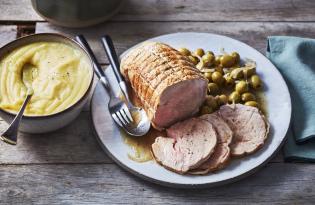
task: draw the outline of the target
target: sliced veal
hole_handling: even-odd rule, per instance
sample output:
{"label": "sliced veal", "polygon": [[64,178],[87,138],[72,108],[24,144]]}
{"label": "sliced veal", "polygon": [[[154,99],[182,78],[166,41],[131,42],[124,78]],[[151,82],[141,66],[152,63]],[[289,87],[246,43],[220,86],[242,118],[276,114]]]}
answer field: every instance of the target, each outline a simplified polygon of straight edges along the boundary
{"label": "sliced veal", "polygon": [[155,141],[152,145],[152,152],[155,160],[166,168],[181,174],[185,173],[191,169],[195,168],[199,166],[209,158],[214,151],[215,147],[217,143],[217,136],[216,132],[210,122],[197,118],[191,118],[189,119],[178,123],[174,125],[167,129],[167,133],[168,137],[157,137]]}
{"label": "sliced veal", "polygon": [[264,116],[260,112],[257,108],[240,104],[236,104],[234,105],[227,105],[221,106],[219,112],[222,117],[227,123],[232,130],[234,134],[232,142],[230,146],[231,150],[231,154],[234,156],[240,156],[252,153],[259,149],[264,143],[267,137],[269,130],[269,125],[266,121]]}
{"label": "sliced veal", "polygon": [[211,172],[219,170],[223,168],[228,164],[230,157],[230,150],[229,145],[232,141],[233,133],[229,126],[228,125],[221,117],[218,112],[214,112],[216,113],[208,114],[204,115],[200,117],[199,118],[207,121],[211,123],[215,129],[217,133],[218,137],[218,143],[212,156],[197,168],[188,172],[191,174],[206,174],[209,172]]}

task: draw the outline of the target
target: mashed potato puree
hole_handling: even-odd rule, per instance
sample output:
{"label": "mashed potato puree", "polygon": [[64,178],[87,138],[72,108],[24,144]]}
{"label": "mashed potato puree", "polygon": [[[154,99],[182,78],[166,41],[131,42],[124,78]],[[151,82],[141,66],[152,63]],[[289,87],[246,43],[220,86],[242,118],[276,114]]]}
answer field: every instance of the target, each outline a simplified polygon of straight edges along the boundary
{"label": "mashed potato puree", "polygon": [[24,114],[31,116],[47,115],[57,113],[66,109],[77,102],[88,90],[92,76],[89,60],[83,52],[78,49],[66,44],[54,42],[37,42],[19,48],[5,56],[0,61],[0,108],[12,113],[17,113],[21,106],[27,94],[27,89],[22,79],[24,74],[24,79],[31,83],[33,90],[33,96],[28,104]]}

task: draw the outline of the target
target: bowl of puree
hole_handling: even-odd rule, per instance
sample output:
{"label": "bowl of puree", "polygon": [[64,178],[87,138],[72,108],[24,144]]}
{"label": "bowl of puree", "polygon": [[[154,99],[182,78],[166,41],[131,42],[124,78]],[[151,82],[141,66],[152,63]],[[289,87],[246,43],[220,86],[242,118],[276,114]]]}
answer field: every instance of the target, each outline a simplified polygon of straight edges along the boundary
{"label": "bowl of puree", "polygon": [[19,110],[27,94],[26,82],[33,88],[33,94],[27,106],[22,120],[20,126],[20,131],[30,133],[40,133],[51,132],[67,125],[77,117],[87,102],[92,89],[93,79],[93,64],[87,52],[75,40],[59,34],[43,33],[23,37],[9,43],[0,49],[0,117],[8,123],[12,121]]}

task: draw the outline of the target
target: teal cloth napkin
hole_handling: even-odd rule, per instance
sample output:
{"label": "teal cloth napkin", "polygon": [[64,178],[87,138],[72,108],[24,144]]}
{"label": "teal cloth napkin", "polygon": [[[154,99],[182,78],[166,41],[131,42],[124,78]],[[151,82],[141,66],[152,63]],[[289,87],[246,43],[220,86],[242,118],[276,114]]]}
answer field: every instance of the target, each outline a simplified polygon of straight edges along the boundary
{"label": "teal cloth napkin", "polygon": [[287,134],[288,139],[284,146],[284,156],[286,161],[311,161],[315,162],[315,40],[305,38],[282,36],[273,36],[268,38],[267,56],[281,72],[288,86],[292,101],[292,111],[291,126]]}

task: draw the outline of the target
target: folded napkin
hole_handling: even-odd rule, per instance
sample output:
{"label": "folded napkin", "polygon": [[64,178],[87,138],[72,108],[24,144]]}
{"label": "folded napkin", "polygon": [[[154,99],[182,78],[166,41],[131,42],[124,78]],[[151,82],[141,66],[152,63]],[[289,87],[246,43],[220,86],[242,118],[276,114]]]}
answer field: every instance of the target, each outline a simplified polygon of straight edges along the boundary
{"label": "folded napkin", "polygon": [[311,161],[315,162],[315,40],[311,39],[294,37],[280,36],[273,36],[268,38],[267,56],[279,70],[283,76],[288,86],[292,101],[292,111],[291,126],[287,134],[288,139],[285,144],[284,149],[284,156],[286,161]]}

